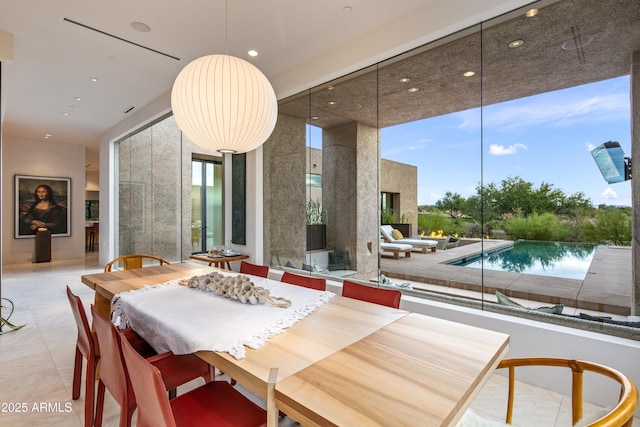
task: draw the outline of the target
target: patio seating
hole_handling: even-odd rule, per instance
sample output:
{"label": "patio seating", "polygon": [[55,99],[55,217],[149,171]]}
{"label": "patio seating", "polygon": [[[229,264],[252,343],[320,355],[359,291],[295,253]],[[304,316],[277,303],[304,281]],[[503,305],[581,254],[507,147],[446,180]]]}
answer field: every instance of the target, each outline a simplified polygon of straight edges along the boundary
{"label": "patio seating", "polygon": [[404,253],[404,256],[408,258],[411,254],[411,250],[413,246],[408,244],[391,243],[380,241],[380,250],[386,252],[391,252],[394,259],[399,259],[401,253]]}
{"label": "patio seating", "polygon": [[447,236],[445,240],[439,240],[437,243],[437,249],[442,250],[450,249],[453,248],[457,247],[459,243],[459,239],[455,237],[451,236]]}
{"label": "patio seating", "polygon": [[437,242],[433,240],[413,239],[409,238],[405,238],[398,232],[396,232],[400,234],[400,238],[394,237],[393,232],[394,230],[392,226],[388,225],[381,225],[380,228],[381,233],[385,241],[389,243],[400,244],[404,244],[411,245],[415,249],[420,249],[422,253],[427,253],[427,251],[435,252],[437,247]]}

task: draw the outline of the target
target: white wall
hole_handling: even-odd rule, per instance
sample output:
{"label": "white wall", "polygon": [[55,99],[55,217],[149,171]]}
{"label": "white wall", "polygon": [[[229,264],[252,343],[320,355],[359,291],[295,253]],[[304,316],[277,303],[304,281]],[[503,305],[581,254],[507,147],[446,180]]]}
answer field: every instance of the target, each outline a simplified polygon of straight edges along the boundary
{"label": "white wall", "polygon": [[85,249],[85,231],[84,227],[85,209],[85,147],[71,144],[15,138],[4,136],[3,140],[2,167],[2,234],[3,256],[2,263],[7,264],[33,261],[34,239],[14,239],[14,199],[14,174],[25,175],[71,178],[71,197],[70,204],[71,226],[71,237],[52,237],[52,260],[58,260],[84,257]]}

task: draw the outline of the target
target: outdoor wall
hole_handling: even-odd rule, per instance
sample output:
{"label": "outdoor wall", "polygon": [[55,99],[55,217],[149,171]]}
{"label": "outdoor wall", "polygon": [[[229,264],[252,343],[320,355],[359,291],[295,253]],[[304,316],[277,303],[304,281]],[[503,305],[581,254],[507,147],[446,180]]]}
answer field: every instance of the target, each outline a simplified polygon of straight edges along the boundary
{"label": "outdoor wall", "polygon": [[14,239],[14,198],[14,178],[15,174],[26,175],[71,178],[71,193],[69,214],[71,215],[71,236],[59,237],[52,237],[52,260],[58,260],[84,257],[85,249],[85,147],[72,144],[15,138],[3,136],[2,169],[2,226],[3,264],[31,262],[34,248],[34,238]]}
{"label": "outdoor wall", "polygon": [[[413,225],[414,234],[416,233],[418,225],[417,218],[417,196],[418,192],[417,183],[418,170],[417,166],[410,165],[384,159],[380,160],[380,192],[393,193],[399,194],[398,200],[394,199],[394,209],[397,219],[400,220],[402,214],[407,216],[409,223]],[[395,205],[399,202],[398,206]]]}

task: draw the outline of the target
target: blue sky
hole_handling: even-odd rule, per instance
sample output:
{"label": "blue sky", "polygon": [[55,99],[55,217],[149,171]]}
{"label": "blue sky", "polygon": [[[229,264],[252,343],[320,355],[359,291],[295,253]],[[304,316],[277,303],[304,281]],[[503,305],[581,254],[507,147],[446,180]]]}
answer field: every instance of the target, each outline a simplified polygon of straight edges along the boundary
{"label": "blue sky", "polygon": [[[467,197],[473,194],[483,174],[485,184],[492,182],[498,184],[508,176],[519,176],[538,187],[542,182],[550,183],[568,195],[583,191],[595,207],[600,204],[631,206],[631,190],[629,182],[606,184],[590,153],[591,149],[607,141],[618,141],[626,154],[630,156],[630,113],[629,76],[623,77],[529,97],[484,107],[481,118],[480,108],[381,129],[381,153],[383,158],[418,166],[418,204],[433,204],[448,191],[455,192]],[[482,169],[479,159],[482,152]]]}

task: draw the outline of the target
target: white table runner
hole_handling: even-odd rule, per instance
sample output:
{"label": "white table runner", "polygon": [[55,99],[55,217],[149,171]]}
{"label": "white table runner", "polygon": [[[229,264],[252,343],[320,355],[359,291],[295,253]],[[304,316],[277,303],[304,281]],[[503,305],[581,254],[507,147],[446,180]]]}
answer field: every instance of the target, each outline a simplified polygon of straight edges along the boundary
{"label": "white table runner", "polygon": [[[269,304],[244,304],[212,292],[204,291],[179,285],[179,279],[115,295],[113,299],[114,319],[119,318],[149,342],[158,353],[170,351],[176,354],[188,354],[203,350],[227,352],[238,360],[245,357],[245,346],[256,349],[264,345],[267,339],[282,332],[312,312],[336,294],[326,291],[319,291],[266,279],[250,276],[255,286],[268,289],[272,297],[282,297],[292,301],[291,307],[285,308],[275,307]],[[226,276],[238,275],[224,272]]]}

